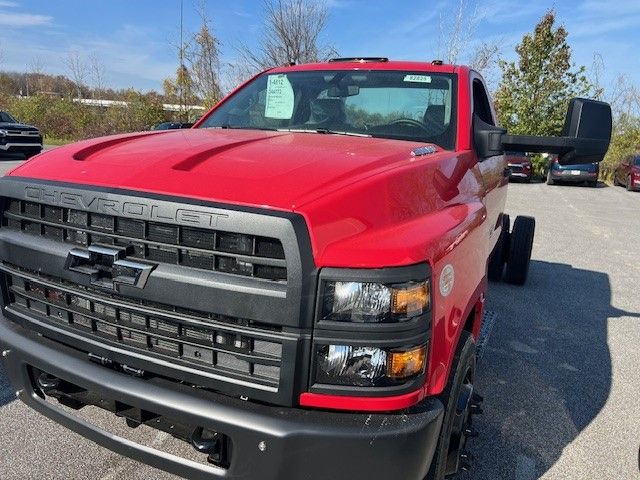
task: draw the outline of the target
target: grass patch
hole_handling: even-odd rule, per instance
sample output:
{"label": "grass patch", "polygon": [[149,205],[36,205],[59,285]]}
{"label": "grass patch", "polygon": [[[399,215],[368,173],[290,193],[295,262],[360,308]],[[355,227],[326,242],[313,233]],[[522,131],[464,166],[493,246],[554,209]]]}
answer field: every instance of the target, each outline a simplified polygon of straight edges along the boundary
{"label": "grass patch", "polygon": [[45,136],[43,142],[46,145],[56,146],[60,146],[68,144],[73,142],[74,140],[58,138]]}

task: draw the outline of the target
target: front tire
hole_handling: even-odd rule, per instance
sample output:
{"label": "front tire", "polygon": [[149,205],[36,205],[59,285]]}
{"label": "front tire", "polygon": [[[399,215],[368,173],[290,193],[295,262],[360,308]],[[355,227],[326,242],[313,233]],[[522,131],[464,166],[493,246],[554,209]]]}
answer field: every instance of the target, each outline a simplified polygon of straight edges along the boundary
{"label": "front tire", "polygon": [[435,453],[428,473],[424,480],[443,480],[448,476],[467,468],[463,458],[467,437],[469,435],[473,401],[478,396],[474,394],[474,386],[476,361],[475,352],[476,348],[473,338],[469,332],[463,331],[459,341],[449,381],[446,388],[440,397],[445,409],[443,421]]}
{"label": "front tire", "polygon": [[633,190],[632,183],[632,179],[630,174],[627,178],[627,182],[626,187],[627,191],[631,191]]}
{"label": "front tire", "polygon": [[506,274],[506,279],[508,283],[516,285],[523,285],[526,281],[528,275],[535,231],[535,220],[533,217],[519,216],[515,220],[511,235],[511,239],[507,261]]}

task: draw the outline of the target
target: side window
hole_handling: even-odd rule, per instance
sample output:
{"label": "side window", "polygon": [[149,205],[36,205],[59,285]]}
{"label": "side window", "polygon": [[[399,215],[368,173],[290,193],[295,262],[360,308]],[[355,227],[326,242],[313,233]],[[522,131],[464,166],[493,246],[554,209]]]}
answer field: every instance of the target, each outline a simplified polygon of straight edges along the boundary
{"label": "side window", "polygon": [[489,100],[484,86],[480,80],[476,79],[473,82],[473,101],[474,113],[478,115],[483,121],[492,125],[496,125],[492,115]]}

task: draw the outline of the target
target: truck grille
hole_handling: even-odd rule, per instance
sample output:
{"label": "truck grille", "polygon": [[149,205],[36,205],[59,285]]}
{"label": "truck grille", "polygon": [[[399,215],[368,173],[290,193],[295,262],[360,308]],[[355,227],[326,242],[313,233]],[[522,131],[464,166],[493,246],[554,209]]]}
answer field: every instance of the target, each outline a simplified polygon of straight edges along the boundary
{"label": "truck grille", "polygon": [[214,230],[108,215],[16,199],[5,199],[4,222],[8,228],[76,245],[104,244],[127,248],[127,257],[146,259],[154,262],[178,265],[205,270],[210,270],[248,277],[254,277],[282,283],[287,282],[287,270],[283,246],[280,240],[267,237]]}
{"label": "truck grille", "polygon": [[279,385],[283,350],[282,328],[264,325],[251,321],[180,308],[153,302],[134,300],[114,294],[108,294],[89,287],[81,287],[63,280],[9,267],[6,278],[9,294],[8,308],[24,312],[44,322],[101,342],[144,353],[157,358],[163,358],[215,374],[277,389]]}

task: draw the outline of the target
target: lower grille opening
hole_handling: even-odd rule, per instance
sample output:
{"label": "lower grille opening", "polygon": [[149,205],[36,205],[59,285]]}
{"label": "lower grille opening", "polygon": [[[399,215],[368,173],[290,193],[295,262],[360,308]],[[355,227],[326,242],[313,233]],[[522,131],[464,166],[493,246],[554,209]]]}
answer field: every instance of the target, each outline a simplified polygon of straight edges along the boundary
{"label": "lower grille opening", "polygon": [[19,311],[32,313],[52,324],[86,336],[158,357],[180,362],[185,365],[217,374],[250,381],[255,384],[274,389],[279,387],[282,361],[283,345],[271,332],[253,327],[249,322],[230,324],[193,315],[167,311],[167,307],[155,304],[153,309],[122,302],[98,292],[71,289],[53,279],[40,279],[36,281],[15,275],[10,275],[10,307]]}
{"label": "lower grille opening", "polygon": [[[138,408],[113,399],[106,398],[96,392],[90,391],[34,367],[29,367],[30,378],[35,392],[44,400],[104,430],[142,445],[189,460],[214,466],[219,468],[228,469],[231,461],[233,446],[231,438],[223,433],[195,425],[186,424],[150,411]],[[114,415],[124,420],[123,422],[114,422]]]}

